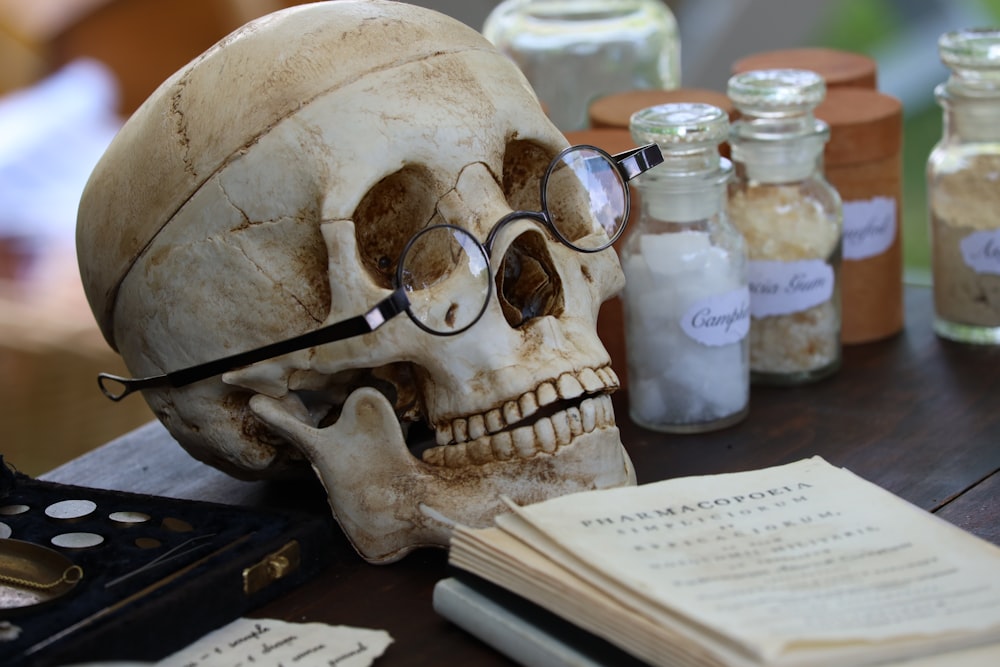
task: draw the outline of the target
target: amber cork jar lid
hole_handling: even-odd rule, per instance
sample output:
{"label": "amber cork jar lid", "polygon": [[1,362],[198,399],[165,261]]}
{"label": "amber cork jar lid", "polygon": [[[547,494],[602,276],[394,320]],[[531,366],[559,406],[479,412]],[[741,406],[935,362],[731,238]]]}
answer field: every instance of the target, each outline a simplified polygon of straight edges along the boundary
{"label": "amber cork jar lid", "polygon": [[722,109],[733,119],[736,109],[727,96],[723,93],[707,89],[689,88],[667,90],[633,90],[608,95],[594,101],[589,108],[589,118],[592,128],[605,128],[609,127],[628,129],[631,115],[637,111],[667,103],[701,103],[710,104]]}
{"label": "amber cork jar lid", "polygon": [[815,110],[815,116],[830,125],[831,136],[824,150],[824,161],[827,167],[879,160],[899,153],[902,146],[902,104],[898,99],[871,89],[842,87],[828,90],[825,99]]}
{"label": "amber cork jar lid", "polygon": [[877,89],[877,63],[868,56],[857,53],[826,48],[800,48],[769,51],[749,55],[735,62],[732,67],[733,74],[754,70],[791,68],[811,70],[821,75],[824,79],[828,89],[838,87],[859,87]]}

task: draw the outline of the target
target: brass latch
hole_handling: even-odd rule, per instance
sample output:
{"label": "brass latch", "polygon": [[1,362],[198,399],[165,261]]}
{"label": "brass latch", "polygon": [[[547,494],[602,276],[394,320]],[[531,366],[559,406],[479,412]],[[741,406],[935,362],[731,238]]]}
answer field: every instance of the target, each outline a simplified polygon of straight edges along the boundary
{"label": "brass latch", "polygon": [[297,570],[300,565],[300,547],[298,542],[293,540],[277,551],[264,557],[260,562],[244,569],[243,574],[243,587],[245,595],[251,595]]}

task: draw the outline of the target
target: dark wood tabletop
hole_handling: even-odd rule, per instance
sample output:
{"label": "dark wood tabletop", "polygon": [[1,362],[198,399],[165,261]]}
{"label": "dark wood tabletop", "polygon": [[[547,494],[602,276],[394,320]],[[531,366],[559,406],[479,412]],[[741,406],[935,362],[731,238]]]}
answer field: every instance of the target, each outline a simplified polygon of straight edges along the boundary
{"label": "dark wood tabletop", "polygon": [[[622,439],[635,464],[640,483],[684,475],[716,473],[764,467],[818,455],[861,476],[993,543],[1000,544],[1000,347],[962,345],[937,338],[931,330],[932,306],[929,288],[906,287],[906,327],[902,333],[888,340],[845,348],[843,366],[835,376],[811,385],[789,388],[752,388],[750,415],[744,422],[725,430],[695,435],[665,435],[637,428],[627,417],[627,390],[615,395],[615,406]],[[377,665],[512,665],[509,660],[435,614],[431,602],[433,584],[449,574],[444,550],[419,551],[392,565],[372,566],[359,559],[342,536],[336,535],[331,565],[315,579],[255,611],[256,616],[384,629],[396,640]],[[151,423],[44,475],[43,479],[69,484],[254,506],[281,506],[319,513],[328,511],[319,487],[304,489],[275,482],[240,482],[191,459],[157,423]]]}

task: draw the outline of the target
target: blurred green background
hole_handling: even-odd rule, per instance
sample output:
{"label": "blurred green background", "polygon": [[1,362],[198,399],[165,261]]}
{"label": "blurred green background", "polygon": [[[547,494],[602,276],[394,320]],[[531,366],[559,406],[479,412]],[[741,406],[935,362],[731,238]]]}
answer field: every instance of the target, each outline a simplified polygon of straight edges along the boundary
{"label": "blurred green background", "polygon": [[879,86],[883,91],[896,94],[904,103],[903,191],[905,196],[902,207],[904,256],[907,282],[930,284],[930,258],[924,169],[928,155],[941,135],[942,114],[933,97],[933,86],[946,78],[948,72],[938,63],[928,67],[927,54],[937,57],[936,36],[949,29],[979,25],[1000,23],[1000,0],[956,0],[936,3],[883,0],[839,0],[828,3],[824,19],[818,23],[813,44],[874,55],[879,62]]}

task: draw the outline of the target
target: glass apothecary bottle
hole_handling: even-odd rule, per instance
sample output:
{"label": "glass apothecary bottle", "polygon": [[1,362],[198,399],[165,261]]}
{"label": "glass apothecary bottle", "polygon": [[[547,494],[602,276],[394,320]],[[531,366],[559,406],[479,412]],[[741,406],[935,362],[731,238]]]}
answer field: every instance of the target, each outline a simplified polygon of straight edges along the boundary
{"label": "glass apothecary bottle", "polygon": [[942,337],[962,342],[1000,344],[1000,29],[950,31],[940,37],[938,46],[941,59],[950,70],[949,79],[935,88],[936,97],[943,110],[943,136],[929,156],[926,173],[931,226],[933,289],[935,309],[934,331]]}
{"label": "glass apothecary bottle", "polygon": [[725,210],[727,184],[732,175],[732,164],[719,155],[719,144],[727,139],[729,122],[726,112],[708,104],[665,104],[638,111],[631,116],[630,131],[636,144],[658,143],[665,161],[636,180],[640,209],[636,226],[630,231],[620,251],[627,284],[622,295],[629,391],[629,410],[632,420],[647,428],[664,432],[695,433],[724,427],[742,420],[748,413],[749,387],[748,329],[750,324],[745,245],[741,236],[729,222]]}
{"label": "glass apothecary bottle", "polygon": [[823,77],[809,70],[753,70],[732,76],[726,91],[741,117],[730,128],[730,149],[736,172],[729,193],[729,217],[747,240],[751,305],[750,362],[752,384],[799,384],[817,380],[835,372],[841,364],[841,312],[839,278],[842,236],[842,204],[838,194],[822,175],[823,148],[829,137],[829,126],[815,118],[813,111],[826,95]]}
{"label": "glass apothecary bottle", "polygon": [[495,7],[484,22],[483,35],[516,63],[531,84],[555,125],[564,132],[587,128],[589,103],[602,96],[624,90],[674,88],[680,83],[680,41],[676,19],[664,0],[505,0]]}

